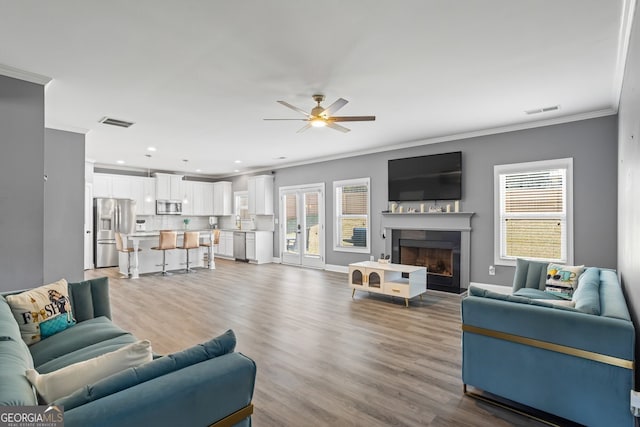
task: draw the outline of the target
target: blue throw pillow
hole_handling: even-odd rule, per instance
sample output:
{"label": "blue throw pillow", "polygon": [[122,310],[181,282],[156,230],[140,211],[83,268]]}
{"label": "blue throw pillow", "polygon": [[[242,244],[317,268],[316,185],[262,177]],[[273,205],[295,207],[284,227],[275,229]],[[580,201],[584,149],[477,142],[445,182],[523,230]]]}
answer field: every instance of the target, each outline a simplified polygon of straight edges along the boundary
{"label": "blue throw pillow", "polygon": [[516,269],[513,284],[513,292],[515,292],[522,288],[531,288],[545,290],[548,263],[532,261],[518,258],[516,261]]}
{"label": "blue throw pillow", "polygon": [[600,269],[595,267],[591,267],[586,269],[584,273],[580,277],[576,291],[574,293],[572,298],[575,303],[575,308],[578,310],[588,314],[599,315],[601,314],[600,303]]}
{"label": "blue throw pillow", "polygon": [[228,330],[223,334],[209,341],[184,350],[180,352],[161,357],[138,367],[130,368],[108,377],[91,385],[86,386],[69,395],[54,402],[55,405],[63,405],[66,412],[67,411],[87,403],[118,392],[153,379],[187,367],[234,351],[236,343],[236,338],[233,330]]}

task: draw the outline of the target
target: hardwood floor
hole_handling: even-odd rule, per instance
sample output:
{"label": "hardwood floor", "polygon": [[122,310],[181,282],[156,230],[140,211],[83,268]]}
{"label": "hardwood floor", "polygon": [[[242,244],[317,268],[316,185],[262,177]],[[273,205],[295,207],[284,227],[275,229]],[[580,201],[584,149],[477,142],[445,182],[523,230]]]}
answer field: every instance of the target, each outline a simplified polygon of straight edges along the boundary
{"label": "hardwood floor", "polygon": [[196,274],[176,274],[170,277],[144,276],[137,280],[119,279],[116,269],[87,270],[86,278],[106,276],[110,278],[113,321],[138,337],[149,339],[155,352],[170,353],[207,340],[231,328],[237,334],[237,350],[254,359],[258,368],[254,400],[254,426],[538,426],[543,424],[464,396],[462,392],[461,363],[460,296],[427,290],[422,302],[416,297],[406,309],[403,300],[357,292],[353,300],[344,274],[272,264],[254,265],[217,259],[215,271],[198,269]]}

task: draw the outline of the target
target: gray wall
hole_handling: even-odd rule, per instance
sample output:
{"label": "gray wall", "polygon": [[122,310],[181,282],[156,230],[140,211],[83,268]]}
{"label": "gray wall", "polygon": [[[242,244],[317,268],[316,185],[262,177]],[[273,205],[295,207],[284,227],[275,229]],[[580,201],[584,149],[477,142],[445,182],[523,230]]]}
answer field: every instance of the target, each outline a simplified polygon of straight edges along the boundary
{"label": "gray wall", "polygon": [[85,136],[81,134],[49,129],[45,129],[45,142],[44,147],[46,180],[44,195],[44,282],[48,283],[64,277],[69,281],[83,281],[84,212]]}
{"label": "gray wall", "polygon": [[[488,276],[488,267],[493,264],[494,221],[493,214],[493,165],[570,157],[574,158],[574,213],[575,263],[615,268],[617,244],[617,156],[614,149],[617,138],[617,116],[610,116],[595,119],[447,142],[276,170],[275,178],[276,196],[278,188],[284,186],[324,182],[326,203],[326,264],[343,265],[368,259],[370,255],[333,252],[332,247],[333,225],[332,215],[333,209],[332,182],[336,180],[364,177],[371,177],[372,243],[372,254],[376,256],[384,251],[384,242],[380,234],[381,211],[387,209],[387,159],[448,152],[461,150],[463,154],[463,198],[460,210],[476,213],[472,220],[471,249],[471,281],[509,285],[513,279],[513,268],[496,266],[496,276]],[[234,190],[245,189],[243,178],[235,178]],[[279,257],[278,234],[276,230],[274,254]]]}
{"label": "gray wall", "polygon": [[[619,111],[619,137],[618,142],[619,156],[618,245],[618,270],[636,328],[636,333],[640,334],[640,328],[637,323],[640,318],[640,27],[640,12],[636,9],[633,25]],[[640,385],[640,379],[636,378],[637,390]],[[640,344],[640,336],[636,340],[636,345]],[[636,355],[640,354],[640,349],[636,348]]]}
{"label": "gray wall", "polygon": [[43,181],[44,159],[44,90],[42,85],[27,82],[0,75],[0,291],[21,289],[43,284],[43,237],[44,187]]}

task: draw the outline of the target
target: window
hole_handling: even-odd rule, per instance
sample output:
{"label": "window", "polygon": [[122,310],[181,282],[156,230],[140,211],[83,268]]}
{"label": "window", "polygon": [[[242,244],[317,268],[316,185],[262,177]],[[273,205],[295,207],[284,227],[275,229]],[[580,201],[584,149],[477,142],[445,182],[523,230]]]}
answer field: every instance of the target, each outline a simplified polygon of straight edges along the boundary
{"label": "window", "polygon": [[334,223],[334,250],[340,251],[366,253],[370,253],[370,177],[350,180],[340,181],[334,181],[334,204],[335,208]]}
{"label": "window", "polygon": [[246,220],[250,218],[248,211],[248,191],[238,191],[234,193],[234,197],[235,201],[234,205],[235,209],[234,211],[237,219]]}
{"label": "window", "polygon": [[515,265],[516,258],[522,258],[561,263],[573,264],[572,172],[572,158],[494,166],[495,202],[495,263],[501,265]]}

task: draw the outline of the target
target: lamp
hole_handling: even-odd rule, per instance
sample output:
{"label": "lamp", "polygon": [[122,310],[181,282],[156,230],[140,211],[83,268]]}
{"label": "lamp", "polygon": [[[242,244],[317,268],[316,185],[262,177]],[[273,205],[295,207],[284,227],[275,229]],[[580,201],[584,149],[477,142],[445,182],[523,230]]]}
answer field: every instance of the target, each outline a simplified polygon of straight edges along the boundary
{"label": "lamp", "polygon": [[326,126],[326,124],[325,120],[320,117],[316,117],[312,119],[311,118],[310,125],[314,127],[322,127]]}

